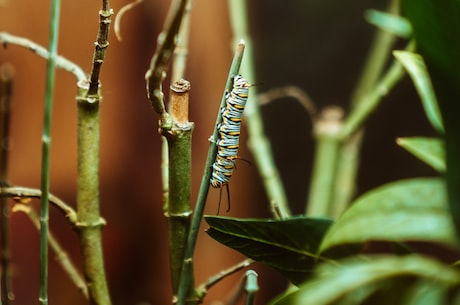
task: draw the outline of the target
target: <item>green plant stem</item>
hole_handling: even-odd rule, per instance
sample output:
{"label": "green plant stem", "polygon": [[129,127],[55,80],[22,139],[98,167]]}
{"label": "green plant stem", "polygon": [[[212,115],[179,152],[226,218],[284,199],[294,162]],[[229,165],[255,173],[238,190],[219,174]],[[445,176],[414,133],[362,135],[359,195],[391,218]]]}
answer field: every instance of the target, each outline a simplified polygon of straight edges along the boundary
{"label": "green plant stem", "polygon": [[256,272],[252,270],[248,270],[246,273],[246,283],[245,288],[246,292],[245,305],[253,305],[254,301],[255,295],[259,289],[258,284],[257,276],[258,278],[258,276]]}
{"label": "green plant stem", "polygon": [[[66,252],[59,243],[51,231],[49,231],[48,238],[50,248],[52,249],[56,256],[56,260],[72,281],[79,289],[86,298],[88,298],[88,290],[85,282],[83,278],[79,273],[78,270]],[[13,212],[24,212],[29,218],[36,228],[39,229],[40,225],[38,216],[34,209],[31,206],[22,204],[16,204],[13,208]]]}
{"label": "green plant stem", "polygon": [[[188,113],[190,82],[183,80],[173,83],[171,89],[170,114],[175,123],[173,128],[162,132],[168,143],[169,177],[169,190],[167,215],[169,228],[169,244],[172,282],[173,294],[176,295],[178,291],[180,273],[188,234],[190,225],[190,220],[192,212],[191,207],[191,150],[193,123],[188,121]],[[193,293],[194,282],[191,282],[188,291]],[[189,295],[187,299],[193,299],[194,295]]]}
{"label": "green plant stem", "polygon": [[99,116],[100,96],[87,97],[87,92],[88,88],[83,84],[79,84],[79,91],[77,96],[78,122],[77,132],[78,140],[78,168],[77,191],[77,211],[78,221],[76,226],[79,234],[83,261],[84,274],[87,281],[89,296],[91,304],[104,305],[109,305],[111,302],[106,281],[103,258],[101,235],[101,229],[105,222],[100,218],[99,189]]}
{"label": "green plant stem", "polygon": [[[395,59],[394,59],[390,67],[380,80],[376,84],[374,88],[363,97],[361,102],[356,106],[345,120],[343,130],[341,136],[344,139],[350,136],[359,129],[368,118],[377,108],[382,100],[383,97],[386,96],[404,75],[404,70],[401,64]],[[413,41],[411,41],[406,48],[407,51],[412,50],[415,45]]]}
{"label": "green plant stem", "polygon": [[111,301],[107,284],[104,265],[101,232],[105,222],[100,215],[99,188],[99,143],[100,121],[99,122],[101,96],[99,90],[100,85],[99,81],[101,68],[103,63],[108,45],[108,38],[111,20],[113,12],[108,0],[102,0],[102,7],[99,13],[100,17],[99,26],[93,59],[93,65],[89,83],[83,82],[78,83],[77,103],[78,119],[77,117],[78,157],[77,203],[77,213],[78,221],[76,226],[79,233],[84,272],[87,283],[90,303],[100,305],[110,305]]}
{"label": "green plant stem", "polygon": [[[353,135],[345,140],[342,145],[337,164],[336,179],[332,207],[331,216],[335,218],[342,214],[349,204],[355,194],[356,188],[356,178],[360,160],[359,156],[362,140],[364,133],[364,129],[361,129]],[[393,34],[383,30],[377,30],[369,51],[364,67],[351,99],[350,106],[352,110],[364,102],[365,98],[374,87],[384,68],[385,64],[390,56],[395,39]],[[387,12],[391,14],[396,14],[398,10],[398,1],[392,0],[388,7]]]}
{"label": "green plant stem", "polygon": [[[254,157],[258,169],[262,177],[266,193],[272,206],[272,210],[278,210],[283,218],[287,218],[291,213],[288,205],[284,187],[273,157],[270,143],[265,135],[259,106],[254,98],[249,95],[248,101],[244,112],[249,136],[248,145]],[[253,54],[250,42],[250,36],[248,28],[248,16],[246,7],[247,2],[243,0],[229,0],[228,3],[230,10],[230,15],[233,34],[236,39],[244,39],[248,45],[246,52],[246,64],[242,65],[241,71],[245,78],[252,82],[256,82],[254,68]]]}
{"label": "green plant stem", "polygon": [[336,167],[341,145],[341,140],[339,136],[341,130],[342,124],[343,111],[337,107],[328,107],[322,111],[315,124],[316,150],[310,189],[307,206],[306,215],[318,217],[328,216],[331,208],[335,183],[336,171]]}
{"label": "green plant stem", "polygon": [[[0,44],[6,46],[10,44],[19,46],[29,50],[41,57],[47,59],[49,58],[50,54],[47,49],[40,45],[28,39],[9,34],[5,32],[0,32]],[[56,67],[67,71],[71,73],[76,77],[78,81],[85,81],[87,78],[87,76],[83,69],[71,61],[62,56],[56,55],[55,60]]]}
{"label": "green plant stem", "polygon": [[[8,182],[8,164],[10,127],[12,90],[13,84],[14,70],[12,66],[8,64],[3,64],[0,68],[0,186],[6,186]],[[6,305],[10,304],[14,298],[11,285],[10,250],[9,223],[9,210],[7,198],[3,197],[0,200],[0,238],[1,242],[0,247],[1,271],[1,302]]]}
{"label": "green plant stem", "polygon": [[49,55],[47,64],[45,92],[45,102],[42,141],[42,158],[41,181],[41,189],[42,195],[40,209],[40,287],[39,302],[44,305],[48,305],[48,228],[49,220],[48,201],[50,185],[50,156],[51,134],[51,126],[54,86],[55,84],[55,75],[57,51],[59,22],[60,4],[60,0],[51,0],[49,36]]}
{"label": "green plant stem", "polygon": [[206,200],[208,194],[210,181],[212,170],[212,165],[215,160],[217,151],[217,147],[214,142],[218,137],[218,130],[217,126],[222,122],[222,116],[220,109],[225,106],[226,91],[227,92],[231,90],[233,77],[238,74],[242,59],[245,47],[245,43],[241,41],[238,45],[234,55],[228,76],[224,93],[222,97],[211,142],[209,149],[197,199],[189,233],[187,238],[187,242],[184,257],[182,264],[180,275],[179,285],[177,297],[177,304],[182,305],[186,304],[186,298],[190,284],[193,280],[193,257],[201,221],[203,216]]}

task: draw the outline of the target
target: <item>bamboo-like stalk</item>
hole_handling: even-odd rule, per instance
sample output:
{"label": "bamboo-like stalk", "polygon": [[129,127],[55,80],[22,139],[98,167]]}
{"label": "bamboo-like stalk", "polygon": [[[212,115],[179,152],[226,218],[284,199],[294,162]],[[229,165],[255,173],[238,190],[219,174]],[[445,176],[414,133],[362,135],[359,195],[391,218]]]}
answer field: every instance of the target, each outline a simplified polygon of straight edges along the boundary
{"label": "bamboo-like stalk", "polygon": [[[192,212],[191,207],[191,146],[193,123],[188,121],[188,113],[190,82],[183,80],[174,83],[171,88],[170,114],[175,123],[173,128],[162,133],[168,141],[169,163],[169,194],[167,214],[169,229],[169,246],[173,294],[176,295],[178,291],[180,272],[184,255],[186,243],[190,225],[190,220]],[[190,281],[188,290],[192,293],[188,298],[192,299],[194,283]]]}
{"label": "bamboo-like stalk", "polygon": [[187,242],[183,261],[180,274],[179,286],[176,301],[178,305],[188,304],[186,297],[189,292],[190,283],[194,282],[193,275],[193,257],[195,248],[200,225],[204,212],[205,204],[209,189],[209,183],[212,171],[212,165],[215,160],[217,152],[217,147],[214,142],[218,137],[218,130],[217,126],[222,122],[222,116],[220,109],[225,106],[226,93],[231,90],[233,77],[238,74],[244,51],[245,43],[241,40],[236,49],[228,76],[224,93],[222,97],[216,121],[211,143],[208,152],[198,195],[196,202],[189,233],[187,238]]}
{"label": "bamboo-like stalk", "polygon": [[79,233],[84,272],[91,304],[104,305],[110,305],[111,301],[105,274],[101,234],[101,230],[105,222],[100,215],[99,188],[99,160],[100,104],[101,96],[99,90],[99,81],[102,63],[103,63],[108,45],[108,40],[111,18],[113,13],[108,0],[103,0],[100,12],[99,26],[93,59],[93,65],[89,83],[83,82],[78,83],[77,103],[78,119],[77,117],[78,157],[77,202],[77,213],[78,221],[76,226]]}
{"label": "bamboo-like stalk", "polygon": [[323,110],[315,123],[314,130],[316,141],[316,150],[310,189],[306,213],[309,216],[328,216],[330,211],[333,197],[333,192],[335,184],[337,159],[339,155],[341,142],[339,136],[341,131],[343,115],[343,109],[336,107],[328,107]]}
{"label": "bamboo-like stalk", "polygon": [[50,157],[51,135],[51,125],[54,87],[55,83],[55,77],[58,37],[60,6],[60,0],[53,0],[51,3],[50,17],[49,38],[49,55],[47,63],[45,94],[45,102],[42,141],[42,158],[41,181],[41,189],[42,195],[40,209],[40,286],[39,301],[41,305],[48,305],[48,246],[49,214],[48,203],[50,184]]}
{"label": "bamboo-like stalk", "polygon": [[91,304],[106,305],[112,304],[110,298],[106,281],[103,258],[101,234],[101,228],[105,224],[100,215],[99,190],[99,104],[100,101],[98,97],[87,97],[86,95],[88,88],[80,84],[79,92],[77,97],[78,117],[78,125],[77,129],[78,141],[78,168],[77,191],[77,218],[78,216],[77,228],[79,235],[85,276],[88,287]]}
{"label": "bamboo-like stalk", "polygon": [[[0,67],[0,184],[2,187],[7,185],[8,181],[8,166],[9,144],[9,134],[10,126],[12,90],[13,85],[14,69],[10,64],[5,64]],[[7,198],[3,197],[0,200],[0,248],[1,270],[1,298],[2,304],[8,305],[13,301],[14,297],[11,285],[10,250],[9,223],[9,210]]]}
{"label": "bamboo-like stalk", "polygon": [[[249,136],[248,144],[256,162],[257,167],[262,177],[266,193],[272,206],[272,210],[280,210],[282,218],[286,218],[291,214],[284,188],[279,172],[276,166],[269,141],[265,135],[263,125],[260,109],[254,98],[250,95],[244,112]],[[240,39],[244,39],[248,45],[246,52],[246,61],[241,70],[243,75],[251,82],[256,82],[254,67],[254,63],[248,27],[248,16],[246,7],[247,2],[243,0],[228,0],[230,11],[231,24],[235,40]]]}

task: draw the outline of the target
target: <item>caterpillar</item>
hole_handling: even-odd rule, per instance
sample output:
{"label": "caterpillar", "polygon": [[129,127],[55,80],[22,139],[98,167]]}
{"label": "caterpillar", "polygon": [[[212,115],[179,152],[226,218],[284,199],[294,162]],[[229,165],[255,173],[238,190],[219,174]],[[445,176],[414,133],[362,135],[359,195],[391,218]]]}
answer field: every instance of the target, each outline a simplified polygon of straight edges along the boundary
{"label": "caterpillar", "polygon": [[[238,152],[240,131],[243,112],[247,101],[249,89],[252,85],[247,82],[241,75],[236,75],[233,79],[233,87],[231,91],[226,94],[226,102],[225,107],[221,108],[222,122],[218,126],[218,134],[219,138],[216,142],[217,148],[217,152],[216,159],[212,166],[212,173],[210,181],[211,186],[215,188],[222,188],[227,185],[227,192],[228,196],[228,184],[232,175],[235,164],[235,160],[239,158],[237,154]],[[220,198],[219,203],[220,206]]]}

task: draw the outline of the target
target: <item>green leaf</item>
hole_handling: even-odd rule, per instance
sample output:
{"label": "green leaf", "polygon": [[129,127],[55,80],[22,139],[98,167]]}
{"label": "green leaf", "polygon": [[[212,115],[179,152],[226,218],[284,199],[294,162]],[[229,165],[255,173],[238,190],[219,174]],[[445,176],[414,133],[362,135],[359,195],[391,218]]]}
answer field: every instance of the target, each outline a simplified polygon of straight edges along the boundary
{"label": "green leaf", "polygon": [[[314,279],[304,284],[296,291],[277,298],[271,305],[282,305],[313,304],[317,305],[330,304],[341,304],[344,298],[359,300],[355,302],[348,302],[345,304],[360,304],[362,291],[365,290],[364,298],[370,295],[378,289],[388,289],[387,285],[381,286],[381,282],[391,278],[390,286],[397,277],[413,277],[427,281],[430,285],[450,287],[460,282],[460,275],[457,270],[439,262],[419,255],[410,255],[406,256],[378,256],[355,258],[341,261],[339,265],[327,265],[320,267]],[[404,298],[411,281],[406,281],[389,291],[398,293]],[[378,304],[395,304],[390,301],[398,297],[387,291],[379,296],[385,299],[379,300]]]}
{"label": "green leaf", "polygon": [[400,16],[395,15],[387,13],[372,9],[365,11],[365,18],[369,23],[374,25],[381,29],[385,30],[401,37],[408,37],[412,34],[412,30],[410,22],[406,19]]}
{"label": "green leaf", "polygon": [[411,137],[409,138],[399,138],[396,140],[397,144],[405,149],[411,153],[416,157],[430,166],[439,172],[444,173],[446,169],[445,160],[444,140],[436,138],[416,137]]}
{"label": "green leaf", "polygon": [[460,111],[460,25],[460,0],[401,0],[401,12],[411,22],[417,45],[418,52],[424,59],[430,75],[442,115],[445,129],[446,146],[447,186],[451,211],[458,235],[460,235],[460,190],[459,186],[460,180],[460,121],[459,117]]}
{"label": "green leaf", "polygon": [[444,134],[444,129],[441,114],[428,71],[422,57],[418,54],[406,51],[394,51],[393,54],[406,70],[409,74],[422,101],[423,106],[428,119],[431,124],[439,133]]}
{"label": "green leaf", "polygon": [[325,233],[330,226],[332,221],[328,219],[297,217],[285,220],[253,219],[241,219],[211,216],[206,216],[205,219],[210,226],[206,232],[213,238],[223,244],[240,252],[250,258],[268,265],[277,270],[295,284],[301,283],[310,275],[311,271],[317,260],[317,254],[318,247]]}
{"label": "green leaf", "polygon": [[362,243],[366,241],[392,241],[396,242],[411,241],[419,241],[443,243],[452,246],[456,244],[455,233],[448,209],[445,185],[442,179],[436,178],[418,178],[398,181],[384,185],[369,192],[358,198],[344,214],[338,219],[325,236],[320,248],[321,252],[336,246],[347,244]]}

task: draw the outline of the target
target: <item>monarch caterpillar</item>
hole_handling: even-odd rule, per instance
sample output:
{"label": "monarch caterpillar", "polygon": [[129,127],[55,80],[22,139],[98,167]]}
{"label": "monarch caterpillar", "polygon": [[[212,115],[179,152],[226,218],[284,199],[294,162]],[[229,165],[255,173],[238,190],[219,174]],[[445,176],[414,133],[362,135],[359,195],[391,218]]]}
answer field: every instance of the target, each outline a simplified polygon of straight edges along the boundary
{"label": "monarch caterpillar", "polygon": [[252,85],[247,82],[241,75],[236,75],[233,79],[233,88],[226,96],[226,105],[221,109],[222,117],[222,122],[218,126],[218,131],[219,139],[215,142],[218,148],[217,152],[216,159],[212,166],[212,173],[210,183],[214,188],[222,188],[227,185],[227,193],[228,191],[228,184],[232,175],[235,164],[235,160],[239,158],[237,154],[239,146],[239,139],[242,116],[247,101],[249,89]]}

